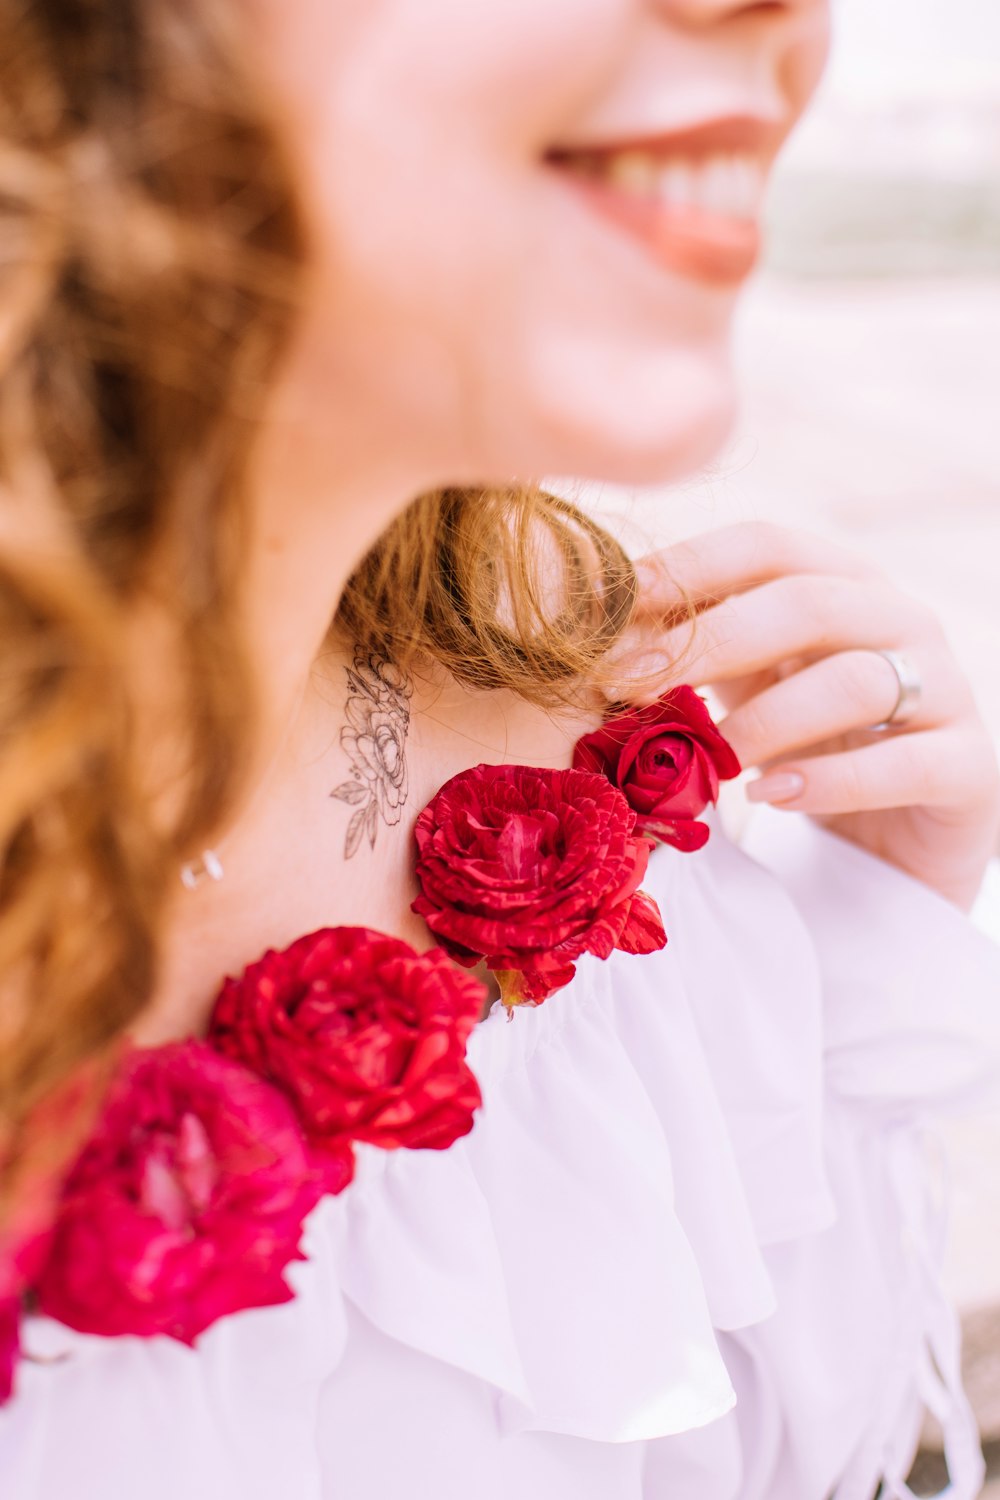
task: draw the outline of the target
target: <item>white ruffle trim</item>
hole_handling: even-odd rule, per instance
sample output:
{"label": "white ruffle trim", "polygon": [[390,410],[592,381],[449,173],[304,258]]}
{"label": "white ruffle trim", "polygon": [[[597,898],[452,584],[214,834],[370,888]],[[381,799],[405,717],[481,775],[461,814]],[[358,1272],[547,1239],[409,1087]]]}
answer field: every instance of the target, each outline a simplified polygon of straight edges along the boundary
{"label": "white ruffle trim", "polygon": [[[316,1430],[322,1388],[350,1355],[348,1302],[385,1336],[492,1387],[500,1434],[548,1433],[619,1445],[689,1433],[725,1416],[736,1400],[718,1337],[767,1326],[782,1296],[771,1251],[827,1232],[839,1216],[825,1162],[828,1095],[896,1134],[930,1107],[956,1104],[976,1091],[990,1071],[961,1013],[982,1003],[987,949],[944,904],[829,836],[786,820],[779,838],[757,851],[782,874],[781,885],[717,833],[703,856],[657,852],[646,885],[659,900],[671,942],[663,954],[582,963],[574,986],[508,1022],[499,1004],[473,1035],[470,1052],[486,1101],[474,1132],[444,1153],[360,1151],[357,1180],[343,1196],[321,1203],[307,1226],[308,1263],[292,1268],[296,1302],[224,1320],[188,1351],[165,1340],[83,1338],[43,1319],[29,1320],[26,1345],[45,1362],[22,1364],[19,1396],[0,1417],[0,1471],[19,1500],[52,1500],[68,1493],[105,1500],[196,1500],[317,1499],[324,1492]],[[919,1276],[901,1295],[898,1398],[856,1435],[858,1483],[841,1497],[859,1495],[913,1422],[906,1386],[932,1346],[947,1391],[923,1390],[954,1413],[959,1402],[930,1250],[922,1246]],[[900,1223],[922,1236],[922,1189],[907,1177]],[[870,935],[857,920],[859,900],[880,924]],[[955,923],[950,955],[938,945]]]}

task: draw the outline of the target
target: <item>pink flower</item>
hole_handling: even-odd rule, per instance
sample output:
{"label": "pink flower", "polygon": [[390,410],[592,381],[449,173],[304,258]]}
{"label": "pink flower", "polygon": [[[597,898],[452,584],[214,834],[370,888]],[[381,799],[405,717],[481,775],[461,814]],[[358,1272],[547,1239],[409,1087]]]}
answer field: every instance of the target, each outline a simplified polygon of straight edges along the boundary
{"label": "pink flower", "polygon": [[296,1258],[303,1220],[325,1190],[290,1107],[275,1089],[202,1043],[191,1041],[126,1055],[95,1130],[67,1180],[51,1246],[37,1286],[40,1310],[80,1331],[104,1335],[167,1335],[189,1344],[218,1318],[242,1309],[283,1303],[292,1297],[282,1272]]}
{"label": "pink flower", "polygon": [[720,781],[738,777],[742,768],[734,751],[716,727],[702,698],[687,685],[674,688],[655,703],[612,717],[600,729],[582,737],[575,746],[573,765],[603,775],[622,792],[637,815],[637,830],[646,837],[655,838],[688,853],[701,848],[709,839],[709,826],[697,820],[708,805],[717,802]]}
{"label": "pink flower", "polygon": [[[23,1298],[35,1285],[49,1252],[63,1184],[72,1164],[66,1146],[80,1140],[93,1114],[102,1075],[100,1065],[92,1061],[79,1067],[33,1109],[20,1139],[21,1169],[15,1176],[13,1191],[8,1193],[4,1222],[0,1229],[0,1406],[12,1396],[15,1371],[20,1351],[20,1327]],[[24,1169],[24,1155],[30,1162],[30,1171]],[[10,1161],[0,1164],[9,1173]]]}
{"label": "pink flower", "polygon": [[13,1296],[0,1300],[0,1406],[12,1397],[14,1386],[14,1374],[20,1350],[19,1336],[21,1307],[19,1298]]}
{"label": "pink flower", "polygon": [[228,979],[217,1002],[210,1031],[212,1045],[275,1083],[292,1101],[313,1147],[328,1156],[350,1159],[352,1138],[390,1149],[400,1147],[444,1149],[470,1130],[482,1095],[465,1059],[466,1045],[486,997],[483,984],[456,969],[440,951],[421,954],[403,941],[363,928],[344,927],[317,931],[249,966],[238,980]]}
{"label": "pink flower", "polygon": [[418,855],[416,873],[422,892],[412,905],[456,961],[469,967],[482,960],[500,976],[505,1003],[539,1002],[574,978],[576,959],[587,952],[606,959],[615,949],[643,954],[665,946],[666,938],[655,902],[638,889],[646,870],[651,845],[634,834],[635,817],[623,796],[602,777],[584,771],[481,765],[450,779],[420,814],[415,827]]}

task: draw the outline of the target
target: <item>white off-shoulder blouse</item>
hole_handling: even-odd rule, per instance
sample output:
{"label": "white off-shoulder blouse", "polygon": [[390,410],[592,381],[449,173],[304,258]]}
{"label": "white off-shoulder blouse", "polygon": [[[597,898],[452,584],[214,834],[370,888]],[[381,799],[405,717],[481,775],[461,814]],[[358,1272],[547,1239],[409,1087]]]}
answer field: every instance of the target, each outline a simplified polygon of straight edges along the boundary
{"label": "white off-shoulder blouse", "polygon": [[996,1087],[997,1060],[981,1037],[1000,1034],[1000,951],[926,888],[795,815],[761,811],[740,850],[719,830],[696,856],[658,849],[645,885],[658,900],[671,941],[663,953],[582,962],[573,985],[508,1022],[499,1003],[472,1036],[470,1054],[485,1100],[473,1132],[445,1152],[359,1150],[358,1179],[342,1196],[321,1202],[306,1227],[307,1261],[291,1268],[296,1301],[223,1319],[189,1349],[165,1339],[84,1337],[43,1318],[28,1319],[17,1397],[0,1414],[0,1492],[5,1500],[668,1500],[865,1500],[906,1497],[905,1480],[926,1406],[942,1419],[955,1500],[974,1500],[983,1478],[974,1424],[960,1385],[957,1325],[939,1286],[942,1211],[928,1145],[936,1119]]}

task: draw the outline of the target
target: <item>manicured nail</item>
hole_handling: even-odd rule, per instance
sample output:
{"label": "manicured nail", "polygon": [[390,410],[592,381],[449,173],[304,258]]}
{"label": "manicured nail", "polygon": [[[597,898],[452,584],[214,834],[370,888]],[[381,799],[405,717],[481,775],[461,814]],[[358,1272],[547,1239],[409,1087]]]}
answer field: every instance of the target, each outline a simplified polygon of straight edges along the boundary
{"label": "manicured nail", "polygon": [[791,801],[801,795],[805,788],[805,777],[797,772],[778,772],[761,777],[746,786],[747,799],[752,802],[779,803]]}

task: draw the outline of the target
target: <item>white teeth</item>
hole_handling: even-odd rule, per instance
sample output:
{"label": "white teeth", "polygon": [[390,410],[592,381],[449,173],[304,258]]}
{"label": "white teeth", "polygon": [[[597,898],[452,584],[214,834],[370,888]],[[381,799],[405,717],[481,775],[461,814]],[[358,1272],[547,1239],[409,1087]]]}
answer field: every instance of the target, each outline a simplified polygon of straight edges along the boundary
{"label": "white teeth", "polygon": [[658,175],[657,194],[660,201],[670,206],[687,207],[694,204],[696,189],[696,173],[693,166],[680,161],[674,161],[661,168]]}
{"label": "white teeth", "polygon": [[665,206],[677,209],[694,207],[715,215],[752,220],[759,214],[764,188],[764,169],[758,159],[747,155],[716,155],[701,159],[675,158],[665,161],[661,155],[634,150],[603,157],[590,157],[589,167],[592,174],[625,194],[639,198],[657,200]]}
{"label": "white teeth", "polygon": [[738,206],[745,218],[756,218],[761,211],[766,187],[766,180],[764,170],[759,162],[749,158],[735,158]]}
{"label": "white teeth", "polygon": [[734,198],[729,159],[717,157],[709,160],[696,175],[696,204],[708,213],[723,214],[732,212]]}

